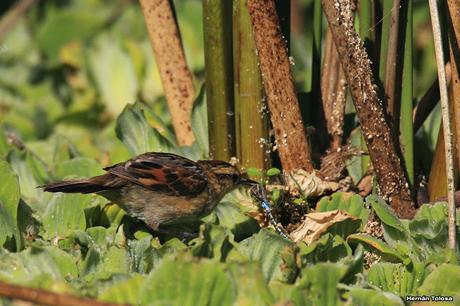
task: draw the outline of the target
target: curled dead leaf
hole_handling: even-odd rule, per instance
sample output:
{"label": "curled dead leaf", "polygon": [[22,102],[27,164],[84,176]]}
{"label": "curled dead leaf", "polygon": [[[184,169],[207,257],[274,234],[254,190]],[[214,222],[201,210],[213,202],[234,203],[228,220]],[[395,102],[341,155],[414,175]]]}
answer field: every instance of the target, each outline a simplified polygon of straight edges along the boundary
{"label": "curled dead leaf", "polygon": [[349,219],[352,220],[357,220],[357,218],[347,213],[340,210],[332,210],[334,211],[320,212],[316,212],[307,214],[304,220],[300,226],[294,231],[290,233],[290,236],[294,242],[303,241],[307,244],[311,244],[311,243],[319,238],[322,233],[326,232],[328,228],[335,224]]}
{"label": "curled dead leaf", "polygon": [[291,171],[285,175],[289,191],[293,195],[302,195],[305,197],[318,197],[322,195],[326,192],[330,192],[337,191],[340,186],[338,183],[324,180],[315,173],[316,172],[310,173],[302,169]]}

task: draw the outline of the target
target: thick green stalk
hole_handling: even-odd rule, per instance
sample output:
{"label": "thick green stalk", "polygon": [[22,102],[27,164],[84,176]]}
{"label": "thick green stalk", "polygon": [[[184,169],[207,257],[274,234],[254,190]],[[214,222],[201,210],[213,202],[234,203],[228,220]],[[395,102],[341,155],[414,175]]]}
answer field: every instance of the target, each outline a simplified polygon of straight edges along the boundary
{"label": "thick green stalk", "polygon": [[368,1],[370,0],[362,1],[363,0],[359,1],[359,32],[361,39],[363,39],[366,43],[366,40],[370,38],[371,34],[370,36],[371,31],[370,30],[372,26],[373,13],[372,12],[373,1]]}
{"label": "thick green stalk", "polygon": [[247,167],[265,168],[269,165],[270,139],[268,133],[268,125],[266,105],[262,81],[256,53],[256,49],[251,22],[245,0],[233,0],[233,52],[235,112],[236,126],[236,152],[242,166]]}
{"label": "thick green stalk", "polygon": [[313,41],[311,79],[310,91],[312,92],[315,104],[320,96],[320,86],[321,78],[320,80],[321,62],[321,52],[322,30],[322,17],[321,0],[314,0],[314,4],[313,11],[314,9],[313,22]]}
{"label": "thick green stalk", "polygon": [[412,53],[413,47],[412,10],[412,0],[408,0],[407,5],[406,17],[403,21],[405,24],[405,31],[404,50],[401,95],[400,124],[400,131],[401,135],[400,139],[403,156],[408,177],[409,184],[413,186],[414,180],[414,154],[413,123],[412,119],[413,107],[413,57]]}
{"label": "thick green stalk", "polygon": [[203,16],[205,57],[206,86],[209,127],[210,157],[215,159],[228,160],[235,154],[234,136],[235,132],[235,125],[233,98],[233,71],[232,48],[232,33],[231,29],[232,15],[232,9],[231,2],[224,0],[203,0]]}
{"label": "thick green stalk", "polygon": [[312,123],[317,129],[319,135],[319,150],[323,151],[327,149],[329,145],[329,140],[327,126],[327,121],[325,117],[326,111],[322,105],[321,86],[322,50],[321,46],[322,40],[322,17],[321,0],[314,0],[313,5],[313,25],[312,54],[311,77],[310,89],[312,108]]}
{"label": "thick green stalk", "polygon": [[389,0],[381,0],[382,8],[382,20],[381,41],[380,48],[379,71],[379,78],[383,85],[385,78],[385,73],[387,60],[388,46],[388,41],[390,29],[391,18],[391,14],[393,5],[393,1]]}

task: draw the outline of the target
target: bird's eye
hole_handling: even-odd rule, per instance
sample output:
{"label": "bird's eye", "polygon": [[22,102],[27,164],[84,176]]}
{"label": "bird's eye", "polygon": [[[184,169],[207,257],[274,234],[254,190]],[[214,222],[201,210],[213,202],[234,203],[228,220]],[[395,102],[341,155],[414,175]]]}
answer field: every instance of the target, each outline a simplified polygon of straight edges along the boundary
{"label": "bird's eye", "polygon": [[236,174],[233,174],[232,177],[232,179],[234,183],[238,183],[240,180],[240,175]]}

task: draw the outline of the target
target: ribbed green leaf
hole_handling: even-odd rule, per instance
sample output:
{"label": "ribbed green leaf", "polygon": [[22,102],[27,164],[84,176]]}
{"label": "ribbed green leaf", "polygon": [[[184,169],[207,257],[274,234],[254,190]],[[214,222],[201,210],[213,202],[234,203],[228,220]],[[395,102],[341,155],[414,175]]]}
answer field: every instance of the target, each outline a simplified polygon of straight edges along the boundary
{"label": "ribbed green leaf", "polygon": [[369,249],[378,254],[383,258],[391,262],[403,262],[404,264],[408,264],[412,261],[403,254],[394,249],[389,246],[384,242],[372,236],[365,234],[355,234],[348,236],[347,241],[350,243],[362,243],[365,248]]}
{"label": "ribbed green leaf", "polygon": [[207,260],[192,260],[186,257],[172,258],[164,259],[158,268],[154,269],[150,274],[142,288],[139,303],[149,305],[161,304],[190,306],[209,305],[233,305],[235,298],[235,291],[234,286],[228,274],[225,272],[222,264]]}
{"label": "ribbed green leaf", "polygon": [[118,39],[114,36],[103,35],[96,42],[96,47],[89,50],[88,54],[91,70],[105,106],[112,114],[117,115],[122,111],[126,104],[135,102],[139,88],[134,65],[131,57],[122,49]]}
{"label": "ribbed green leaf", "polygon": [[454,301],[460,299],[460,266],[452,264],[442,264],[430,273],[425,279],[421,287],[417,291],[418,294],[425,295],[437,295],[452,296],[454,297]]}
{"label": "ribbed green leaf", "polygon": [[246,256],[247,260],[256,261],[260,262],[262,272],[266,281],[270,282],[275,280],[287,282],[292,281],[292,277],[296,274],[296,266],[287,266],[281,254],[285,253],[287,256],[291,253],[294,257],[294,247],[293,243],[282,237],[272,230],[266,229],[262,229],[260,232],[242,241],[235,246],[240,253]]}
{"label": "ribbed green leaf", "polygon": [[388,306],[401,306],[405,305],[401,298],[393,293],[372,289],[369,289],[354,287],[349,290],[345,296],[349,298],[348,299],[350,305],[361,306],[373,305]]}
{"label": "ribbed green leaf", "polygon": [[324,306],[340,305],[339,291],[337,287],[341,279],[343,278],[347,271],[347,267],[345,265],[336,263],[316,263],[318,264],[302,269],[302,276],[299,282],[299,286],[308,290],[309,294],[315,305]]}
{"label": "ribbed green leaf", "polygon": [[17,245],[18,247],[20,242],[19,230],[17,224],[17,217],[20,194],[18,178],[16,174],[12,170],[10,166],[6,161],[0,160],[0,236],[0,247],[4,244],[7,238],[15,237]]}
{"label": "ribbed green leaf", "polygon": [[421,263],[414,263],[411,265],[407,266],[400,264],[387,263],[378,263],[372,266],[367,273],[367,278],[370,284],[377,286],[384,291],[389,291],[400,296],[415,295],[417,289],[423,282],[427,274],[426,265]]}
{"label": "ribbed green leaf", "polygon": [[353,216],[358,217],[361,221],[361,228],[364,227],[367,222],[369,215],[369,211],[364,205],[363,198],[356,194],[352,195],[340,192],[338,192],[329,197],[324,197],[318,202],[317,207],[317,211],[320,212],[336,210],[341,210],[348,213]]}

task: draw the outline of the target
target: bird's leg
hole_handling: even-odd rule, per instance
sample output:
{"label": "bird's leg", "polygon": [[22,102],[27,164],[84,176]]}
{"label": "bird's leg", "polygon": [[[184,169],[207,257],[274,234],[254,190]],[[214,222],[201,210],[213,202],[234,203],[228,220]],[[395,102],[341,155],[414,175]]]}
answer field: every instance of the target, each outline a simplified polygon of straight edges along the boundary
{"label": "bird's leg", "polygon": [[158,228],[154,230],[156,233],[163,234],[179,238],[182,242],[186,243],[193,239],[198,237],[198,235],[197,233],[193,233],[182,231],[176,231],[168,229],[160,228]]}

